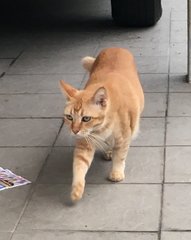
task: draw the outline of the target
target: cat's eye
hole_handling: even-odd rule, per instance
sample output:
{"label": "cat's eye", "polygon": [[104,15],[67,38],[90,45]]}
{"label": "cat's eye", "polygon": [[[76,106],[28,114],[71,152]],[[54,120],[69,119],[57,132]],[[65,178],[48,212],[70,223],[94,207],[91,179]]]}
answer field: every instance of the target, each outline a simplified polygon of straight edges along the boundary
{"label": "cat's eye", "polygon": [[84,116],[83,118],[82,116],[82,121],[85,122],[89,122],[91,119],[92,118],[88,116]]}
{"label": "cat's eye", "polygon": [[65,116],[68,120],[73,121],[73,117],[70,115],[66,114]]}

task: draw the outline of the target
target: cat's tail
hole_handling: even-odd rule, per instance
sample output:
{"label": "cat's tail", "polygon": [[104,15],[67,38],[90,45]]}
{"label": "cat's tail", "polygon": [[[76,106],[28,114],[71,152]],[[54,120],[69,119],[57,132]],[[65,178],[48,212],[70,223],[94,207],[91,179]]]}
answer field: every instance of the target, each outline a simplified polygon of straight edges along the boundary
{"label": "cat's tail", "polygon": [[90,72],[95,61],[95,58],[89,56],[85,56],[87,57],[82,58],[81,62],[82,62],[83,67],[88,71]]}

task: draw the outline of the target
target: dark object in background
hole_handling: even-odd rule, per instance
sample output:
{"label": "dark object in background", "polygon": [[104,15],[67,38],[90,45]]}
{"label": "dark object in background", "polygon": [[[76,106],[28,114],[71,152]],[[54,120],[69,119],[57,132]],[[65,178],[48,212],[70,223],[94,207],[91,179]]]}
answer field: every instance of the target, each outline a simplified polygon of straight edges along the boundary
{"label": "dark object in background", "polygon": [[124,26],[135,27],[145,27],[154,25],[160,18],[162,14],[162,11],[161,0],[111,0],[112,8],[112,16],[115,22],[119,24]]}

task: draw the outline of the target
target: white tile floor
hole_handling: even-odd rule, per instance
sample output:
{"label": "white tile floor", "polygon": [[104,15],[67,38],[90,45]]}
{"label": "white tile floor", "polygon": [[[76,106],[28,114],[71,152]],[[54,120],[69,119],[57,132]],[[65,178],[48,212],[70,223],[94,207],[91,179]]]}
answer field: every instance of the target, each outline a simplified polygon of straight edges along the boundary
{"label": "white tile floor", "polygon": [[[120,239],[137,240],[191,240],[191,212],[190,208],[191,196],[191,112],[190,101],[191,86],[183,82],[186,72],[186,0],[163,0],[163,14],[161,19],[154,27],[139,29],[127,29],[115,26],[110,21],[102,20],[105,13],[110,20],[107,0],[98,1],[98,18],[85,23],[73,22],[71,26],[67,24],[57,28],[51,27],[2,32],[0,38],[0,166],[7,168],[31,180],[33,184],[0,193],[0,240],[39,240],[43,239],[68,240]],[[90,55],[95,55],[104,47],[117,46],[129,48],[135,56],[146,99],[146,105],[141,121],[141,131],[139,137],[133,142],[127,159],[126,178],[122,183],[112,184],[106,180],[111,163],[105,162],[100,154],[96,154],[95,159],[87,176],[87,185],[83,200],[74,206],[69,205],[68,198],[72,174],[72,155],[74,143],[62,122],[63,106],[64,102],[58,86],[59,79],[63,79],[78,88],[84,85],[87,76],[80,63],[81,56]],[[93,7],[96,1],[90,1]]]}

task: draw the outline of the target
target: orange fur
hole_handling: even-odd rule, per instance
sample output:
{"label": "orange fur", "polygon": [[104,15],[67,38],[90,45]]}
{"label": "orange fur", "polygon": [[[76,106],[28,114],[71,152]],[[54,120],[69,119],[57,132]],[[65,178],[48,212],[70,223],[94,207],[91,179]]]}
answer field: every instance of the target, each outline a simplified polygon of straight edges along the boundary
{"label": "orange fur", "polygon": [[83,61],[86,68],[90,71],[88,82],[83,90],[77,90],[67,84],[62,80],[60,84],[63,91],[67,97],[68,101],[65,108],[65,120],[72,132],[80,137],[77,140],[74,156],[73,173],[73,179],[71,197],[73,201],[79,200],[83,195],[85,183],[85,177],[89,167],[93,159],[94,154],[97,147],[102,149],[107,154],[107,149],[111,153],[112,149],[112,169],[109,178],[112,181],[120,181],[124,179],[125,160],[128,152],[128,148],[132,138],[138,133],[140,116],[144,106],[144,97],[141,85],[138,76],[133,56],[129,51],[121,48],[109,48],[101,51],[95,60],[86,56]]}

